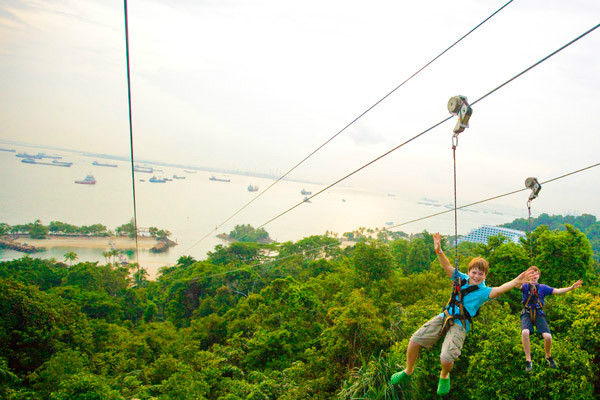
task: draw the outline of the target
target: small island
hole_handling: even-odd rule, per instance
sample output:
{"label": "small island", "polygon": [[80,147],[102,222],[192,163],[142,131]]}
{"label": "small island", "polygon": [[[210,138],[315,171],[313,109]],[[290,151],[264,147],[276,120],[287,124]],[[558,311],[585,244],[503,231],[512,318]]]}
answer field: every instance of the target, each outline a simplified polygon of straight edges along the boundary
{"label": "small island", "polygon": [[46,248],[90,248],[112,250],[128,250],[137,248],[157,253],[164,252],[177,244],[168,238],[172,234],[168,231],[152,227],[145,229],[137,228],[137,241],[133,220],[118,227],[113,231],[109,230],[103,224],[95,224],[88,226],[78,226],[58,221],[52,221],[47,227],[39,219],[32,223],[12,226],[5,223],[0,223],[0,247],[11,249],[27,253],[33,253],[41,251]]}
{"label": "small island", "polygon": [[262,244],[267,244],[274,243],[274,240],[272,240],[267,232],[264,228],[255,229],[251,225],[248,224],[244,225],[236,225],[234,229],[228,234],[221,233],[216,236],[224,241],[231,242],[250,242]]}

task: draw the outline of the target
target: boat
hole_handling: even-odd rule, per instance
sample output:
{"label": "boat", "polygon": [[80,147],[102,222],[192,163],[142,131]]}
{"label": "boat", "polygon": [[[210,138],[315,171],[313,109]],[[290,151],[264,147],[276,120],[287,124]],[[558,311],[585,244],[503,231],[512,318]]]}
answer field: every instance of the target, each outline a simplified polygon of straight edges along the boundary
{"label": "boat", "polygon": [[304,201],[302,202],[311,203],[310,199],[307,197],[306,197],[302,200]]}
{"label": "boat", "polygon": [[17,157],[25,158],[30,159],[40,159],[42,158],[39,154],[35,155],[33,155],[26,153],[17,153],[16,156]]}
{"label": "boat", "polygon": [[301,191],[301,194],[304,195],[311,195],[312,193],[311,191],[307,191],[307,190],[303,188]]}
{"label": "boat", "polygon": [[259,187],[254,185],[249,185],[247,189],[247,190],[251,192],[255,192],[259,190]]}
{"label": "boat", "polygon": [[83,180],[79,180],[73,181],[77,184],[85,184],[92,185],[96,184],[96,181],[93,175],[89,174]]}
{"label": "boat", "polygon": [[62,162],[54,160],[52,161],[54,162],[47,162],[39,161],[39,159],[29,158],[25,158],[20,161],[23,163],[34,164],[45,165],[56,166],[65,167],[69,167],[73,164],[70,162]]}
{"label": "boat", "polygon": [[210,177],[209,180],[214,181],[226,182],[230,182],[230,179],[224,178],[218,178],[213,175],[213,176]]}
{"label": "boat", "polygon": [[184,176],[173,175],[173,178],[176,179],[186,179],[186,177]]}
{"label": "boat", "polygon": [[134,165],[134,171],[137,172],[148,173],[152,173],[154,172],[153,167],[147,166]]}
{"label": "boat", "polygon": [[163,183],[167,181],[167,179],[165,178],[159,178],[155,176],[151,176],[153,177],[149,179],[149,182],[158,183]]}
{"label": "boat", "polygon": [[93,161],[95,162],[92,162],[92,165],[97,166],[112,167],[116,167],[119,165],[115,164],[111,164],[101,163],[97,161]]}
{"label": "boat", "polygon": [[63,158],[60,156],[52,155],[48,155],[44,153],[38,153],[38,156],[41,158],[45,158],[57,160]]}
{"label": "boat", "polygon": [[74,163],[70,162],[57,161],[55,158],[52,162],[53,165],[60,166],[69,167]]}
{"label": "boat", "polygon": [[385,222],[385,225],[392,226],[393,224],[393,222],[391,221],[387,221],[389,222]]}

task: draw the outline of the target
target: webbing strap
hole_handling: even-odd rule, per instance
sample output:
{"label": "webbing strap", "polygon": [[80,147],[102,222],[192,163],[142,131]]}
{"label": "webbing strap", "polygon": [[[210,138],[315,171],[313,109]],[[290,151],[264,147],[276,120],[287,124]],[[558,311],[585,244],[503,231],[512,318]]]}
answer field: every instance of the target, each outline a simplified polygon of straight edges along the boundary
{"label": "webbing strap", "polygon": [[[535,323],[537,312],[535,305],[529,306],[529,302],[534,295],[537,299],[537,288],[534,284],[532,289],[531,283],[529,286],[529,295],[523,307],[523,311],[529,311],[530,317],[533,323],[535,324]],[[539,303],[539,298],[538,300],[538,305]]]}
{"label": "webbing strap", "polygon": [[458,134],[454,134],[452,137],[453,162],[454,172],[453,176],[454,180],[454,205],[455,205],[454,209],[455,229],[455,275],[458,268],[458,253],[457,216],[457,190],[456,155],[456,150],[458,143]]}
{"label": "webbing strap", "polygon": [[530,199],[527,203],[528,213],[528,226],[529,240],[530,260],[530,266],[533,265],[533,261],[532,242],[531,221],[531,201]]}

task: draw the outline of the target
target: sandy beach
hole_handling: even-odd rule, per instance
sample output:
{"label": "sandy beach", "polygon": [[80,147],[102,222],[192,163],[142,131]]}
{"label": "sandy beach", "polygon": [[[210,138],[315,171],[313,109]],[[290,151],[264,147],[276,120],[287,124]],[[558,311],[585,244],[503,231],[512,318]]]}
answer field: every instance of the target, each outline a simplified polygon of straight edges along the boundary
{"label": "sandy beach", "polygon": [[[61,247],[68,248],[87,248],[111,250],[111,241],[118,250],[136,249],[136,243],[135,239],[124,237],[113,238],[103,237],[51,237],[47,239],[33,239],[25,237],[20,237],[14,240],[24,245],[24,243],[41,248]],[[144,237],[138,237],[138,248],[148,250],[158,243],[154,238]]]}

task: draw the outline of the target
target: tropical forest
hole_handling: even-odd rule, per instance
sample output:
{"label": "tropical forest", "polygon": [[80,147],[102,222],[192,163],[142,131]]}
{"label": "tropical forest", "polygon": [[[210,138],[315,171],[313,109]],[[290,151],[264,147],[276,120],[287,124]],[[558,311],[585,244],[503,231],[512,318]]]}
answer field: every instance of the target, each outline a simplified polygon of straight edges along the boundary
{"label": "tropical forest", "polygon": [[[26,257],[0,263],[0,398],[12,400],[107,400],[128,399],[267,400],[434,399],[440,371],[440,341],[430,349],[421,349],[411,381],[403,385],[390,385],[390,376],[405,367],[408,341],[417,328],[442,311],[450,296],[452,281],[445,274],[434,251],[433,232],[414,234],[380,232],[371,234],[363,229],[337,237],[329,232],[282,244],[266,240],[268,234],[246,225],[237,227],[230,238],[255,238],[216,246],[202,261],[183,255],[174,266],[162,268],[154,281],[135,264],[75,262],[70,263]],[[526,373],[519,315],[522,309],[520,289],[516,288],[483,305],[466,338],[462,352],[451,373],[451,391],[445,399],[600,399],[600,309],[599,262],[600,224],[593,216],[569,217],[543,215],[531,221],[516,220],[507,226],[529,232],[518,244],[496,235],[485,244],[463,243],[454,247],[454,237],[442,237],[443,252],[466,274],[469,260],[479,255],[490,262],[485,284],[492,287],[508,282],[534,264],[541,270],[540,282],[555,288],[569,287],[581,278],[583,286],[562,294],[547,297],[544,308],[552,334],[552,355],[559,368],[549,368],[544,359],[544,341],[540,335],[531,334],[532,371]]]}

